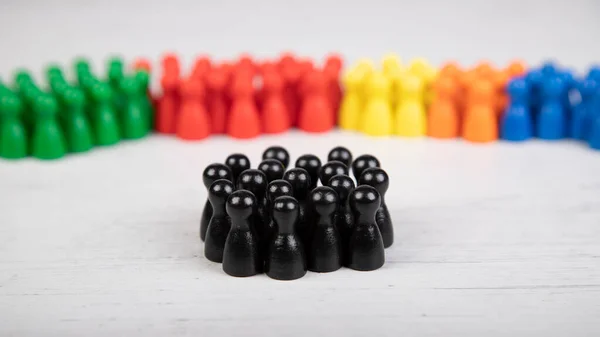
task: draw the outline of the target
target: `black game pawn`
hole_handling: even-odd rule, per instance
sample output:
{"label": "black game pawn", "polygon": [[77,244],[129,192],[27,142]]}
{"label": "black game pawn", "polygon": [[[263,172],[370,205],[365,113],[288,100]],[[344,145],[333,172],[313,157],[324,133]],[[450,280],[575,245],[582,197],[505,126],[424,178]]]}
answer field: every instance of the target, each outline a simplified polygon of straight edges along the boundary
{"label": "black game pawn", "polygon": [[292,187],[290,183],[286,181],[281,179],[270,182],[267,188],[266,199],[266,211],[268,216],[268,220],[266,228],[265,238],[265,242],[269,243],[269,241],[276,231],[276,226],[272,216],[273,215],[272,210],[275,199],[281,196],[293,196]]}
{"label": "black game pawn", "polygon": [[225,273],[237,277],[246,277],[255,275],[262,272],[263,261],[259,251],[259,243],[257,235],[251,228],[251,217],[257,202],[255,197],[251,192],[244,190],[239,190],[232,193],[228,198],[226,204],[226,211],[231,219],[231,228],[225,242],[223,256],[223,262],[222,266]]}
{"label": "black game pawn", "polygon": [[381,201],[380,206],[376,214],[376,221],[382,236],[385,248],[389,247],[393,244],[394,238],[393,225],[389,211],[385,202],[385,195],[389,187],[389,176],[382,168],[369,168],[364,170],[359,180],[359,185],[368,185],[374,187],[380,195]]}
{"label": "black game pawn", "polygon": [[329,152],[328,157],[328,161],[339,161],[343,163],[348,167],[350,167],[352,163],[352,154],[347,148],[340,146],[334,148]]}
{"label": "black game pawn", "polygon": [[223,258],[223,253],[225,242],[231,227],[231,220],[226,211],[226,202],[229,196],[233,193],[234,189],[232,182],[228,180],[221,179],[215,181],[209,188],[208,193],[208,197],[213,209],[213,214],[210,220],[207,230],[204,248],[204,252],[207,259],[214,262],[222,262]]}
{"label": "black game pawn", "polygon": [[256,203],[256,210],[253,214],[252,219],[253,226],[259,237],[259,241],[264,239],[265,228],[267,221],[267,216],[264,203],[267,185],[267,180],[266,176],[262,171],[255,169],[248,169],[242,172],[238,178],[238,189],[243,190],[247,190],[253,193],[257,201]]}
{"label": "black game pawn", "polygon": [[303,277],[306,273],[307,268],[306,263],[306,258],[303,243],[296,233],[295,228],[299,215],[299,204],[293,197],[283,196],[275,199],[273,206],[273,218],[277,226],[277,233],[270,239],[268,253],[266,259],[265,271],[268,276],[274,279],[283,280],[293,280]]}
{"label": "black game pawn", "polygon": [[357,182],[363,171],[368,168],[375,167],[381,167],[380,163],[378,159],[371,155],[366,154],[360,156],[356,158],[352,164],[352,172]]}
{"label": "black game pawn", "polygon": [[226,158],[225,164],[230,168],[233,175],[233,181],[234,186],[237,186],[237,181],[240,174],[244,171],[251,168],[251,163],[247,156],[243,154],[236,153],[232,154]]}
{"label": "black game pawn", "polygon": [[287,168],[289,164],[290,158],[288,151],[284,148],[279,146],[271,146],[265,150],[262,156],[262,160],[269,159],[274,159],[278,160],[282,163],[285,168]]}
{"label": "black game pawn", "polygon": [[296,161],[295,166],[297,168],[301,168],[305,169],[308,173],[311,179],[311,183],[310,190],[314,189],[317,185],[319,178],[319,171],[321,167],[321,163],[320,159],[316,156],[311,154],[301,155]]}
{"label": "black game pawn", "polygon": [[354,214],[355,222],[350,235],[348,247],[348,267],[361,271],[366,271],[375,270],[383,266],[385,259],[385,254],[383,241],[374,217],[380,205],[380,196],[376,189],[367,185],[360,185],[350,195],[349,200],[349,204]]}
{"label": "black game pawn", "polygon": [[349,174],[347,166],[341,162],[337,161],[330,161],[322,166],[319,172],[319,177],[323,186],[327,186],[328,182],[333,176],[340,175],[347,175]]}
{"label": "black game pawn", "polygon": [[331,187],[321,186],[316,188],[311,192],[310,199],[311,204],[315,213],[315,220],[311,236],[311,242],[307,251],[308,261],[308,269],[315,272],[332,272],[337,270],[342,267],[343,261],[342,240],[339,232],[334,224],[334,215],[338,207],[339,199],[337,194]]}
{"label": "black game pawn", "polygon": [[265,159],[259,164],[258,169],[264,173],[267,178],[267,182],[271,183],[270,182],[278,179],[282,179],[285,169],[283,165],[279,160],[273,159]]}
{"label": "black game pawn", "polygon": [[307,206],[307,201],[310,190],[311,182],[310,177],[307,171],[301,168],[293,168],[284,173],[284,180],[288,181],[292,186],[293,195],[299,204],[299,217],[296,229],[304,244],[307,245],[310,232],[309,224],[308,220],[310,216]]}
{"label": "black game pawn", "polygon": [[339,206],[335,218],[335,225],[339,232],[342,240],[342,250],[344,254],[344,261],[347,261],[348,244],[349,236],[353,226],[354,220],[353,215],[348,204],[348,198],[351,192],[354,190],[355,186],[354,182],[351,177],[344,175],[337,175],[329,179],[328,186],[334,189],[338,195],[339,201]]}
{"label": "black game pawn", "polygon": [[[218,163],[214,163],[207,166],[203,172],[202,179],[203,179],[203,183],[207,190],[209,189],[213,182],[219,179],[224,179],[232,181],[233,178],[231,170],[226,165]],[[209,221],[212,216],[213,212],[212,207],[207,197],[202,213],[200,223],[200,237],[203,242],[205,239]]]}

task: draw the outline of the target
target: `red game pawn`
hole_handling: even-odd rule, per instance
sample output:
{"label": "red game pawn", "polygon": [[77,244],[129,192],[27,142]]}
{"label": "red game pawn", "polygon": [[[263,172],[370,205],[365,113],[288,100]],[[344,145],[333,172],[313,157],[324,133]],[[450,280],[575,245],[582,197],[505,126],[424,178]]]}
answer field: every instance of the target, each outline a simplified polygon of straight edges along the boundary
{"label": "red game pawn", "polygon": [[170,134],[174,134],[175,132],[176,115],[179,108],[180,99],[179,96],[179,77],[172,73],[165,72],[161,80],[161,84],[163,92],[163,96],[159,99],[156,120],[156,129],[158,133]]}
{"label": "red game pawn", "polygon": [[246,73],[252,76],[256,76],[256,66],[251,56],[247,54],[242,54],[236,64],[234,68],[234,72],[237,74],[242,73]]}
{"label": "red game pawn", "polygon": [[180,69],[180,63],[178,58],[176,54],[170,53],[169,53],[164,55],[162,61],[163,73],[167,73],[167,72],[178,77],[179,77],[181,72]]}
{"label": "red game pawn", "polygon": [[327,75],[329,80],[328,87],[328,96],[330,100],[336,121],[341,102],[343,94],[339,79],[342,66],[342,62],[341,58],[337,55],[332,55],[327,58],[324,68],[324,70]]}
{"label": "red game pawn", "polygon": [[222,68],[218,67],[209,72],[206,77],[206,84],[208,91],[207,100],[207,109],[211,117],[211,127],[212,133],[219,134],[223,134],[226,132],[228,105],[225,91],[228,83],[228,77],[226,71],[222,70]]}
{"label": "red game pawn", "polygon": [[210,58],[206,56],[202,56],[195,59],[194,65],[192,69],[191,77],[195,79],[197,79],[203,81],[206,75],[212,67],[212,64]]}
{"label": "red game pawn", "polygon": [[286,108],[282,93],[284,85],[282,77],[277,72],[272,71],[263,75],[263,91],[265,98],[262,111],[262,130],[266,133],[280,133],[289,129],[290,127],[289,115]]}
{"label": "red game pawn", "polygon": [[209,116],[203,103],[203,97],[205,93],[204,85],[198,80],[192,78],[182,83],[181,90],[182,103],[177,118],[176,129],[176,133],[179,138],[186,140],[198,140],[203,139],[209,136],[211,132],[211,125]]}
{"label": "red game pawn", "polygon": [[292,126],[297,125],[298,115],[300,108],[300,101],[299,88],[301,76],[302,75],[301,70],[297,65],[292,65],[288,66],[284,66],[281,70],[281,74],[284,80],[284,88],[283,95],[287,110],[290,117],[290,121]]}
{"label": "red game pawn", "polygon": [[232,104],[230,114],[227,123],[227,132],[231,137],[243,139],[257,137],[260,133],[260,120],[257,108],[253,97],[254,91],[252,77],[243,74],[239,74],[233,78],[230,88],[232,100]]}
{"label": "red game pawn", "polygon": [[294,54],[290,52],[286,52],[282,53],[277,63],[277,65],[280,71],[284,68],[288,67],[289,66],[293,66],[297,65],[297,63],[296,58]]}
{"label": "red game pawn", "polygon": [[300,129],[309,132],[324,132],[328,131],[334,127],[335,123],[331,109],[332,109],[327,96],[327,78],[323,72],[319,71],[314,71],[306,77],[305,86],[306,94],[299,117],[298,125]]}

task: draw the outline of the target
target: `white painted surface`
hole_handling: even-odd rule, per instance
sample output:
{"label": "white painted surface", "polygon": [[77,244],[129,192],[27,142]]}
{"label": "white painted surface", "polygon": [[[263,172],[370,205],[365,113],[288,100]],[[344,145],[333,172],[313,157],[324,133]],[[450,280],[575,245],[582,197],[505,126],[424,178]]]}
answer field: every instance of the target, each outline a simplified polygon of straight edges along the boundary
{"label": "white painted surface", "polygon": [[[158,136],[46,164],[33,160],[0,163],[0,336],[315,336],[325,334],[335,336],[589,336],[600,334],[600,154],[574,143],[529,142],[523,145],[500,143],[479,146],[456,141],[374,139],[338,132],[317,137],[298,133],[243,142],[222,138],[192,144]],[[331,274],[308,273],[303,279],[290,282],[273,281],[264,275],[239,280],[225,275],[219,265],[205,260],[197,234],[199,217],[206,194],[201,182],[201,172],[208,163],[222,160],[233,151],[247,153],[255,166],[264,148],[277,143],[286,146],[294,158],[311,151],[323,158],[332,146],[343,143],[356,154],[374,153],[393,179],[387,198],[396,228],[396,244],[386,251],[387,264],[379,271],[362,273],[345,269]]]}

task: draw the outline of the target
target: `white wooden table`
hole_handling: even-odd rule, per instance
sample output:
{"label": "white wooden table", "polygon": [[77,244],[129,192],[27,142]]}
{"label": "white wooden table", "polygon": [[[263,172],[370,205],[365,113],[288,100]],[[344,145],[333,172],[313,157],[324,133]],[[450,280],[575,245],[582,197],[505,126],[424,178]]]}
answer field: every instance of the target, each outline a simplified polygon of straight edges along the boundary
{"label": "white wooden table", "polygon": [[[286,135],[260,138],[249,143],[218,137],[196,144],[158,136],[52,162],[26,161],[0,163],[0,336],[366,336],[593,336],[600,333],[600,154],[572,142],[474,145],[458,141],[376,139],[340,132],[315,137],[295,132]],[[256,166],[264,148],[277,143],[287,147],[293,158],[312,152],[324,158],[329,149],[338,144],[349,147],[355,155],[372,152],[391,176],[391,186],[386,198],[395,224],[396,244],[386,251],[386,266],[375,272],[357,272],[345,269],[329,274],[308,273],[303,279],[290,282],[275,281],[263,275],[242,279],[226,276],[219,265],[206,260],[197,234],[200,214],[206,195],[201,179],[202,169],[211,162],[222,162],[230,152],[244,152]]]}

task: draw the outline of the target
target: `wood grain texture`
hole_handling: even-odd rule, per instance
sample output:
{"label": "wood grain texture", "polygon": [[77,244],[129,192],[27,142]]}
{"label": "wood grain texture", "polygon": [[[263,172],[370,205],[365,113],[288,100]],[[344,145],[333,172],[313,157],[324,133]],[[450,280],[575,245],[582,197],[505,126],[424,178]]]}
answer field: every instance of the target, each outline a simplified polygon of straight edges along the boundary
{"label": "wood grain texture", "polygon": [[[263,138],[250,142],[218,138],[194,144],[158,136],[54,162],[25,161],[0,163],[0,336],[297,336],[302,335],[361,336],[594,336],[600,331],[600,154],[572,142],[474,145],[458,141],[372,139],[343,132],[318,136],[295,133]],[[230,152],[245,152],[256,167],[263,149],[275,143],[289,148],[293,163],[300,154],[315,153],[322,159],[335,144],[349,147],[355,156],[368,152],[377,156],[392,179],[386,199],[395,224],[395,245],[386,250],[387,264],[379,271],[362,273],[345,269],[329,274],[308,273],[306,277],[292,282],[274,281],[262,275],[242,280],[225,275],[219,265],[205,260],[198,236],[199,220],[206,193],[200,179],[203,168],[212,161],[222,162]]]}

